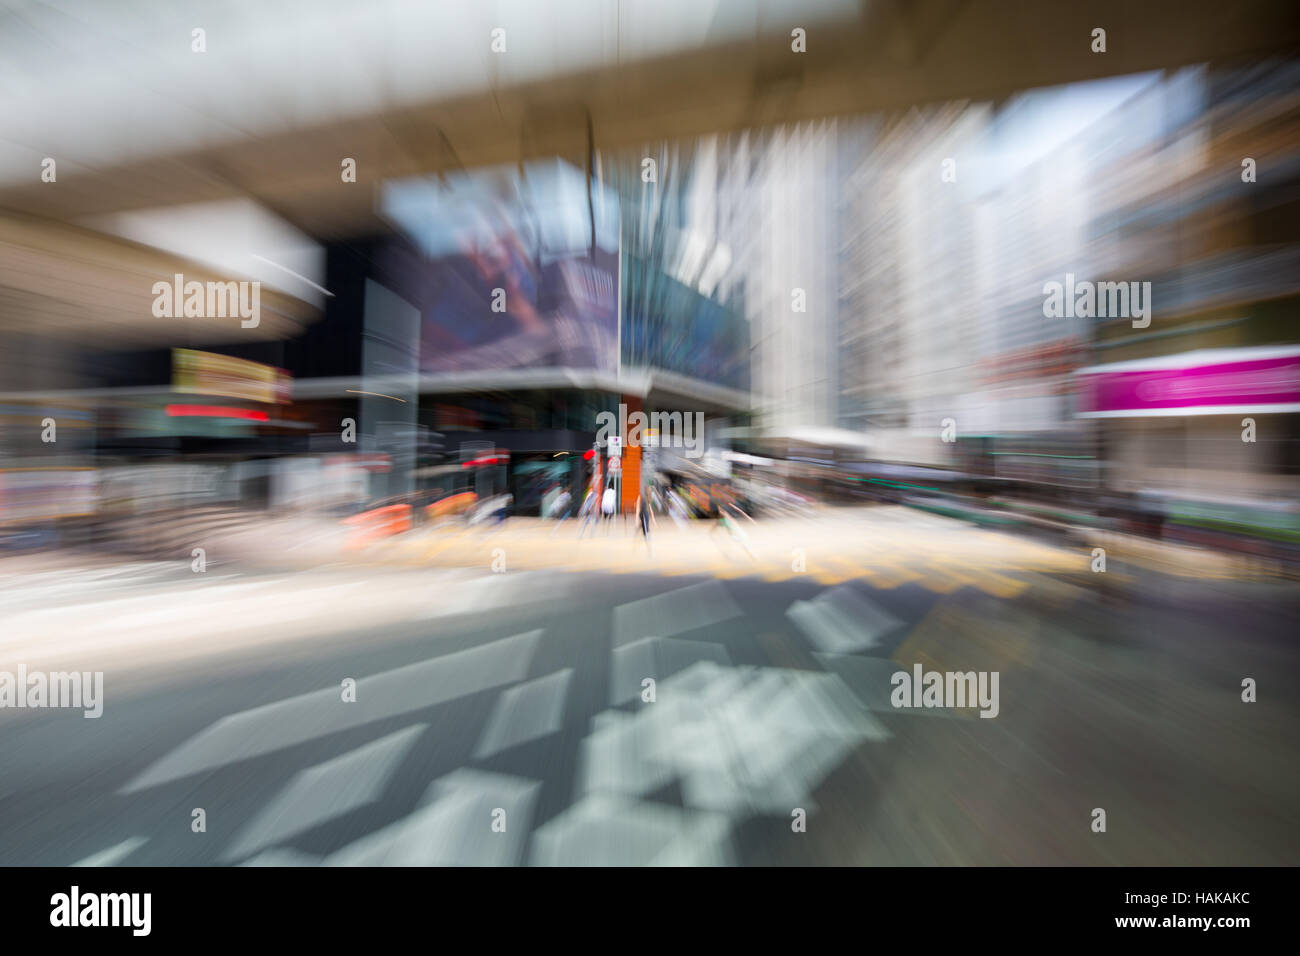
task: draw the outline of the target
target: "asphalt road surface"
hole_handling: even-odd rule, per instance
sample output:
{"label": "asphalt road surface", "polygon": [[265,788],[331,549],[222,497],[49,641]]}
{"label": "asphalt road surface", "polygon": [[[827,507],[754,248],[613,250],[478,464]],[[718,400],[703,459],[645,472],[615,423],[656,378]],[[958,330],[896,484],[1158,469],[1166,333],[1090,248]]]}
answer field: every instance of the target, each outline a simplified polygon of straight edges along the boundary
{"label": "asphalt road surface", "polygon": [[[1293,756],[1300,715],[1295,697],[1297,589],[1285,582],[1186,579],[1130,567],[1106,575],[1026,573],[1014,598],[920,579],[873,588],[870,575],[831,585],[797,575],[779,582],[744,576],[334,567],[272,574],[216,569],[200,576],[173,562],[9,575],[0,580],[0,668],[103,670],[103,716],[87,720],[79,709],[0,709],[0,865],[1025,864],[1294,864],[1300,839],[1300,784]],[[997,716],[982,719],[977,708],[895,708],[892,674],[924,670],[998,673]],[[1257,702],[1242,702],[1242,679],[1257,680]]]}

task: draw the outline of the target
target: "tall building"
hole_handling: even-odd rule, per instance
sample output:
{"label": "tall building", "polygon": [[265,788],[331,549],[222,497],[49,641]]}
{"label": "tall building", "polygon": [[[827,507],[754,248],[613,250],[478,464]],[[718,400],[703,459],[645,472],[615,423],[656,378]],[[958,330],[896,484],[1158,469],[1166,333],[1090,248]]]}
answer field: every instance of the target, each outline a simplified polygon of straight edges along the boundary
{"label": "tall building", "polygon": [[958,432],[977,426],[976,410],[970,406],[972,359],[983,324],[983,298],[977,278],[975,180],[966,155],[985,124],[984,111],[949,106],[855,123],[854,151],[847,156],[840,211],[840,305],[837,338],[841,385],[837,413],[839,424],[867,432],[871,458],[926,464],[948,463],[953,450],[940,438],[946,420],[952,419]]}
{"label": "tall building", "polygon": [[1300,461],[1300,327],[1295,320],[1300,291],[1300,70],[1294,63],[1260,63],[1246,69],[1186,70],[1166,78],[1112,119],[1117,129],[1150,129],[1150,139],[1116,155],[1103,174],[1113,187],[1091,225],[1095,242],[1108,248],[1106,278],[1150,281],[1153,305],[1150,327],[1139,329],[1124,321],[1098,322],[1090,366],[1080,375],[1081,415],[1095,424],[1110,467],[1106,482],[1112,489],[1158,496],[1166,513],[1196,527],[1265,522],[1273,535],[1289,522],[1289,535],[1300,537],[1295,517],[1262,517],[1247,504],[1292,499]]}
{"label": "tall building", "polygon": [[863,435],[847,433],[840,425],[841,365],[840,361],[841,185],[844,169],[840,121],[828,120],[747,132],[728,138],[721,165],[727,172],[720,198],[723,222],[734,265],[730,291],[742,309],[750,329],[751,426],[738,432],[753,449],[797,456],[849,445],[860,455],[864,447]]}

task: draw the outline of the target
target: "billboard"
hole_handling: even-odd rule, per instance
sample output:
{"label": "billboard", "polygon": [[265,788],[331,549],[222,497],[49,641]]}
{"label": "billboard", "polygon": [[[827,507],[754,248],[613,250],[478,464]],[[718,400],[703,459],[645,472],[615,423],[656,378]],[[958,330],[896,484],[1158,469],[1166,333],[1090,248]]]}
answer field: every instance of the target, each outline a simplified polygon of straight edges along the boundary
{"label": "billboard", "polygon": [[623,258],[622,360],[624,365],[655,368],[740,391],[749,389],[748,365],[750,350],[750,325],[739,311],[722,304],[667,274],[663,265],[626,253]]}
{"label": "billboard", "polygon": [[530,164],[521,176],[516,168],[466,172],[443,180],[417,179],[387,185],[382,203],[385,214],[411,241],[409,245],[395,243],[381,254],[380,267],[401,296],[420,311],[419,368],[426,374],[548,368],[572,368],[614,372],[618,364],[618,206],[616,194],[594,182],[588,183],[584,172],[560,160]]}
{"label": "billboard", "polygon": [[179,393],[210,395],[271,404],[286,404],[290,402],[290,376],[283,370],[267,365],[210,352],[178,348],[173,350],[173,390]]}

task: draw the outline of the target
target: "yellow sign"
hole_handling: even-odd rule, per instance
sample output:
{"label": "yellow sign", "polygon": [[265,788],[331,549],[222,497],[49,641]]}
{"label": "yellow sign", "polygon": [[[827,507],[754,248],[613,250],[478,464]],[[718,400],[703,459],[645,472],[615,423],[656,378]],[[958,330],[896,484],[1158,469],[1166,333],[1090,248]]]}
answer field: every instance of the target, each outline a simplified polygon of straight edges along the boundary
{"label": "yellow sign", "polygon": [[175,392],[220,396],[257,402],[285,404],[289,402],[289,376],[284,371],[268,365],[214,353],[185,349],[174,349],[173,386]]}

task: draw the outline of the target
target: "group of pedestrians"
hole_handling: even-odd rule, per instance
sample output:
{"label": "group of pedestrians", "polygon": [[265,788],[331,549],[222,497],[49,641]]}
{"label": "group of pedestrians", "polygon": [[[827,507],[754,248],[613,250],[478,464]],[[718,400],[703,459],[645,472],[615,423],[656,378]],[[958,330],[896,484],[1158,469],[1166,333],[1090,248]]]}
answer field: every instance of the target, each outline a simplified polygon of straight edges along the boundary
{"label": "group of pedestrians", "polygon": [[612,478],[607,482],[603,491],[598,494],[594,486],[589,487],[580,510],[582,521],[579,532],[580,539],[585,535],[589,525],[597,521],[606,524],[606,534],[610,533],[609,528],[616,511],[616,501],[617,495]]}
{"label": "group of pedestrians", "polygon": [[[636,528],[649,553],[653,558],[654,551],[652,533],[657,524],[656,510],[666,511],[680,527],[684,527],[689,516],[688,510],[678,495],[671,489],[661,490],[653,484],[636,498],[632,513]],[[746,523],[753,524],[753,519],[730,495],[722,494],[713,500],[716,520],[710,533],[725,532],[728,540],[739,547],[752,559],[754,555],[745,527]],[[605,483],[604,488],[598,492],[594,486],[589,488],[579,511],[581,521],[579,540],[585,536],[589,527],[604,524],[608,536],[618,511],[616,486],[612,479]]]}

